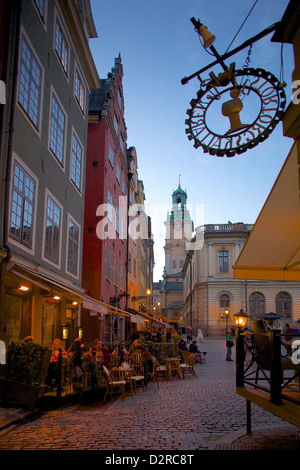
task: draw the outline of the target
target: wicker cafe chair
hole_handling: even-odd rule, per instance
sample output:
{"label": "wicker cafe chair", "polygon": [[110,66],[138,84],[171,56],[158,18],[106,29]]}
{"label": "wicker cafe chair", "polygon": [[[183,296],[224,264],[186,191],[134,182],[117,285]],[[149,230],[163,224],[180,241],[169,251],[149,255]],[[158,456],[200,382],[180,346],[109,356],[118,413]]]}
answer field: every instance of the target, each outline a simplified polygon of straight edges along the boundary
{"label": "wicker cafe chair", "polygon": [[144,364],[142,354],[140,351],[135,351],[130,355],[129,362],[132,367],[137,374],[138,375],[143,375],[144,373]]}
{"label": "wicker cafe chair", "polygon": [[103,365],[103,370],[105,374],[107,383],[107,386],[105,394],[103,401],[106,399],[107,395],[111,395],[114,393],[121,393],[121,397],[123,401],[125,398],[125,389],[126,381],[124,380],[113,380],[113,379],[110,372],[107,367]]}
{"label": "wicker cafe chair", "polygon": [[[191,373],[194,377],[198,378],[194,369],[195,359],[195,354],[181,351],[181,356],[182,354],[182,359],[184,360],[184,363],[181,363],[180,366],[183,377],[184,379],[186,373]],[[183,355],[182,353],[186,353],[184,354]]]}
{"label": "wicker cafe chair", "polygon": [[163,365],[161,365],[157,359],[153,356],[152,357],[154,378],[156,382],[158,387],[159,387],[158,381],[158,377],[162,377],[166,379],[168,379],[168,370],[167,366]]}
{"label": "wicker cafe chair", "polygon": [[144,392],[145,390],[145,385],[144,387],[145,381],[145,376],[143,375],[137,375],[132,365],[131,365],[127,362],[123,362],[121,365],[121,369],[124,373],[124,379],[130,383],[131,390],[132,394],[136,394],[136,388],[138,384],[141,384]]}

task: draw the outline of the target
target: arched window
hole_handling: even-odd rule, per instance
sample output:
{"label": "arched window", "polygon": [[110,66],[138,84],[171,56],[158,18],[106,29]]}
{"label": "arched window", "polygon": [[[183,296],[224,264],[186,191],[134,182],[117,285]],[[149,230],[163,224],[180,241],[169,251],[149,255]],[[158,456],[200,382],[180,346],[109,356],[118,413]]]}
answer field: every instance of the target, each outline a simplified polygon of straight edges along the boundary
{"label": "arched window", "polygon": [[280,292],[276,297],[276,313],[285,315],[286,317],[291,318],[291,295],[285,292]]}
{"label": "arched window", "polygon": [[222,294],[220,297],[219,301],[220,305],[220,315],[222,319],[225,319],[225,310],[228,309],[229,311],[229,306],[230,300],[228,295],[226,294]]}
{"label": "arched window", "polygon": [[172,265],[173,268],[176,268],[176,260],[173,260]]}
{"label": "arched window", "polygon": [[263,294],[262,294],[258,292],[255,292],[250,295],[249,301],[250,313],[250,314],[255,315],[264,314],[265,312],[265,300]]}

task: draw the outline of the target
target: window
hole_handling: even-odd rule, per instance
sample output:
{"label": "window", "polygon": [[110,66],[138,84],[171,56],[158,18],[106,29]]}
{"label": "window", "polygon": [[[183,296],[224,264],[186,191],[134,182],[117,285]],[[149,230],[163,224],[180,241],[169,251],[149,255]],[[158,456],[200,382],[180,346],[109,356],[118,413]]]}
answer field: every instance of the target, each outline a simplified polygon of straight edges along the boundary
{"label": "window", "polygon": [[108,205],[108,211],[107,216],[111,223],[112,221],[113,223],[113,197],[112,193],[108,190],[108,197],[107,201]]}
{"label": "window", "polygon": [[118,121],[116,115],[114,115],[114,126],[116,134],[118,135]]}
{"label": "window", "polygon": [[79,228],[72,219],[69,219],[68,234],[68,246],[67,257],[68,255],[67,262],[67,270],[72,274],[76,276],[78,275],[79,241]]}
{"label": "window", "polygon": [[106,269],[105,276],[106,280],[111,281],[112,267],[112,255],[109,249],[106,249]]}
{"label": "window", "polygon": [[122,134],[120,134],[120,147],[123,154],[124,152],[124,140]]}
{"label": "window", "polygon": [[14,170],[13,186],[12,195],[11,220],[10,223],[10,235],[22,243],[32,248],[33,224],[33,217],[35,197],[35,182],[21,166],[15,161]]}
{"label": "window", "polygon": [[120,90],[118,87],[118,95],[117,100],[118,98],[118,104],[121,111],[122,108],[122,95]]}
{"label": "window", "polygon": [[177,267],[176,260],[173,260],[172,263],[172,267],[175,268]]}
{"label": "window", "polygon": [[220,303],[220,314],[222,319],[226,318],[225,311],[227,308],[229,311],[229,296],[226,294],[222,294],[219,301]]}
{"label": "window", "polygon": [[65,136],[65,124],[66,118],[64,113],[54,94],[52,96],[51,119],[50,142],[50,148],[54,155],[63,167],[64,148]]}
{"label": "window", "polygon": [[40,105],[42,76],[42,70],[35,57],[26,40],[22,37],[21,54],[20,71],[19,92],[18,101],[36,128],[39,128]]}
{"label": "window", "polygon": [[114,283],[117,287],[119,284],[119,262],[115,257],[114,262]]}
{"label": "window", "polygon": [[55,37],[55,50],[65,73],[67,74],[68,70],[69,51],[69,47],[65,36],[61,27],[61,26],[57,20],[56,24]]}
{"label": "window", "polygon": [[264,297],[261,293],[257,292],[255,292],[250,295],[249,301],[250,313],[250,314],[255,315],[265,314],[265,301]]}
{"label": "window", "polygon": [[44,22],[45,19],[45,0],[34,0],[34,2],[41,17]]}
{"label": "window", "polygon": [[119,208],[120,207],[116,206],[116,231],[119,235],[120,227],[120,219]]}
{"label": "window", "polygon": [[276,313],[279,314],[284,315],[289,318],[291,318],[291,295],[285,292],[282,292],[276,295]]}
{"label": "window", "polygon": [[50,196],[47,196],[46,219],[45,247],[44,248],[44,256],[53,262],[59,265],[59,260],[61,224],[61,217],[62,213],[61,209],[54,201]]}
{"label": "window", "polygon": [[221,273],[228,272],[229,270],[229,254],[227,250],[223,249],[219,251],[218,256],[219,254],[219,260],[218,258],[219,264],[219,272]]}
{"label": "window", "polygon": [[81,190],[81,177],[82,159],[83,149],[75,133],[73,133],[72,146],[72,151],[71,172],[71,179],[74,184],[79,191]]}
{"label": "window", "polygon": [[128,257],[128,271],[131,272],[132,266],[132,258],[131,253],[129,250]]}
{"label": "window", "polygon": [[110,163],[112,167],[113,169],[114,167],[114,153],[112,148],[110,144],[109,146],[109,155],[108,155]]}
{"label": "window", "polygon": [[122,194],[125,195],[126,191],[126,185],[124,179],[122,182]]}
{"label": "window", "polygon": [[116,177],[119,184],[120,184],[120,177],[121,171],[119,166],[117,163],[116,170]]}
{"label": "window", "polygon": [[78,103],[82,112],[84,113],[85,93],[85,88],[83,84],[83,82],[79,73],[77,69],[76,71],[75,76],[75,96]]}

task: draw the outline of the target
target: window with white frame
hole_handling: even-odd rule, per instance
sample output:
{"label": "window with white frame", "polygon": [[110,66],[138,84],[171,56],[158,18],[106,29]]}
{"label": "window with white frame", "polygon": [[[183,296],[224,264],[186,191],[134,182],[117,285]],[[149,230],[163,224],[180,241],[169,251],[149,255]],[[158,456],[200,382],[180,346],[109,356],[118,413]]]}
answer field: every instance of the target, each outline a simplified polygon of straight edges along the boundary
{"label": "window with white frame", "polygon": [[116,170],[116,177],[119,184],[120,184],[121,172],[119,165],[117,163]]}
{"label": "window with white frame", "polygon": [[122,134],[120,134],[120,147],[123,154],[124,152],[124,140]]}
{"label": "window with white frame", "polygon": [[52,152],[60,164],[63,166],[65,142],[65,138],[66,118],[65,114],[56,97],[53,93],[52,96],[51,112],[50,143],[50,148]]}
{"label": "window with white frame", "polygon": [[107,216],[111,223],[112,221],[113,223],[113,196],[109,189],[108,191],[108,196],[107,200],[108,206]]}
{"label": "window with white frame", "polygon": [[224,273],[229,271],[229,254],[228,250],[224,249],[223,249],[218,252],[218,259],[219,271],[220,273]]}
{"label": "window with white frame", "polygon": [[262,293],[258,292],[255,292],[250,295],[249,300],[249,304],[250,314],[253,315],[260,315],[265,313],[265,299]]}
{"label": "window with white frame", "polygon": [[78,274],[79,252],[79,228],[77,224],[69,217],[68,228],[68,238],[67,261],[67,271],[75,276],[79,275]]}
{"label": "window with white frame", "polygon": [[12,193],[11,218],[10,223],[10,235],[14,238],[28,247],[32,247],[33,229],[33,218],[35,199],[35,191],[36,183],[22,167],[15,161],[14,167],[14,171]]}
{"label": "window with white frame", "polygon": [[68,74],[69,51],[69,46],[62,28],[58,20],[56,21],[55,36],[55,50],[56,52],[63,69],[66,75]]}
{"label": "window with white frame", "polygon": [[40,110],[41,102],[42,71],[42,70],[29,45],[25,38],[23,36],[21,47],[20,75],[19,82],[19,92],[18,99],[19,103],[37,129],[39,129]]}
{"label": "window with white frame", "polygon": [[228,295],[226,294],[222,294],[220,297],[219,301],[220,305],[220,314],[222,319],[224,319],[226,318],[226,314],[225,311],[229,310],[230,300]]}
{"label": "window with white frame", "polygon": [[106,250],[106,260],[105,258],[106,263],[106,267],[105,276],[106,280],[111,281],[112,271],[112,254],[108,248]]}
{"label": "window with white frame", "polygon": [[118,95],[117,100],[118,98],[118,104],[121,111],[122,108],[122,95],[119,87],[118,89]]}
{"label": "window with white frame", "polygon": [[119,208],[120,207],[116,206],[116,231],[119,235],[120,227],[120,219]]}
{"label": "window with white frame", "polygon": [[286,292],[281,292],[276,295],[276,313],[284,316],[288,318],[291,318],[292,308],[291,310],[292,303],[290,294]]}
{"label": "window with white frame", "polygon": [[48,194],[46,205],[46,220],[45,235],[44,256],[51,261],[59,265],[60,249],[60,241],[61,227],[62,211],[61,209],[52,198]]}
{"label": "window with white frame", "polygon": [[45,21],[45,0],[34,0],[34,2],[40,15],[42,20]]}
{"label": "window with white frame", "polygon": [[114,167],[114,152],[110,144],[109,146],[109,153],[108,157],[111,165],[112,167],[113,169]]}
{"label": "window with white frame", "polygon": [[114,128],[117,135],[118,135],[118,120],[115,114],[114,117]]}
{"label": "window with white frame", "polygon": [[76,69],[75,76],[75,96],[81,110],[84,114],[85,94],[85,89],[82,78],[78,70],[79,69]]}
{"label": "window with white frame", "polygon": [[73,131],[72,142],[72,148],[71,171],[71,180],[79,191],[81,191],[81,186],[82,166],[83,152],[83,148],[79,140],[74,132]]}

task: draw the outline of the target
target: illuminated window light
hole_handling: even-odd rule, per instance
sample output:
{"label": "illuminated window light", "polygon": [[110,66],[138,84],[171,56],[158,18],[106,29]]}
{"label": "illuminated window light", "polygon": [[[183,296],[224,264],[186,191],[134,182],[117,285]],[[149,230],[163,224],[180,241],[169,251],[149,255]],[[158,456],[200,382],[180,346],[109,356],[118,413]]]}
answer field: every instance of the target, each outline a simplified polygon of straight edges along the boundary
{"label": "illuminated window light", "polygon": [[24,291],[25,292],[29,290],[29,287],[23,285],[22,284],[19,288],[20,291]]}

